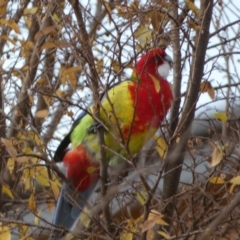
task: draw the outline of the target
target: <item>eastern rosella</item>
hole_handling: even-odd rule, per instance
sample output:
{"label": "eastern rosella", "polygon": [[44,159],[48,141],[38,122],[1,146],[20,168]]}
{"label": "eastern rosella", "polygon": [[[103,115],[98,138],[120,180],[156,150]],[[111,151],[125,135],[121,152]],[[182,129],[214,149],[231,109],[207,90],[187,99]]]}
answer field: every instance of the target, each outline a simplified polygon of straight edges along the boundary
{"label": "eastern rosella", "polygon": [[[103,97],[101,101],[100,116],[104,131],[104,139],[106,147],[112,151],[106,150],[106,160],[109,164],[113,165],[122,161],[118,154],[128,157],[129,151],[131,155],[139,152],[142,148],[153,136],[159,128],[161,123],[164,119],[173,101],[173,97],[170,85],[166,79],[171,68],[172,60],[163,49],[158,48],[150,51],[143,55],[137,63],[132,77],[112,87]],[[91,194],[99,178],[99,167],[100,149],[95,129],[96,123],[91,115],[94,107],[90,107],[85,113],[84,111],[74,124],[69,134],[63,140],[56,151],[54,160],[58,162],[62,160],[67,169],[67,177],[83,198],[87,200]],[[66,184],[64,184],[58,201],[53,224],[64,227],[69,230],[80,213],[84,205],[81,201],[70,201],[70,197],[73,192]],[[71,150],[66,149],[71,142]],[[123,145],[128,147],[124,149]],[[118,156],[113,153],[117,152]],[[128,149],[128,155],[126,149]]]}

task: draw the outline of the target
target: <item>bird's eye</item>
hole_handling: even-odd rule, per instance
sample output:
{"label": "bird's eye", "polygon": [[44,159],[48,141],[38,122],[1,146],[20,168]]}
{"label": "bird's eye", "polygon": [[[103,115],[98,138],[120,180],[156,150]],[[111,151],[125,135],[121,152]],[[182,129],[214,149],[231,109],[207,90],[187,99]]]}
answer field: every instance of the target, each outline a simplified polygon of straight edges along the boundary
{"label": "bird's eye", "polygon": [[155,59],[156,63],[162,63],[163,62],[163,58],[159,55],[155,56]]}

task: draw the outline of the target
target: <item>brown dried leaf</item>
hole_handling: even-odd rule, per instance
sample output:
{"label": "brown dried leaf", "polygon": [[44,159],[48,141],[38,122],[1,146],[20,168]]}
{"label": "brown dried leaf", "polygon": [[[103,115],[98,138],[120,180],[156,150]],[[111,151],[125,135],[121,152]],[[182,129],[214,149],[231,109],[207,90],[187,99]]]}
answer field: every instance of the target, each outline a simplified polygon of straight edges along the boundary
{"label": "brown dried leaf", "polygon": [[141,231],[141,233],[145,232],[151,229],[155,226],[156,222],[154,219],[150,219],[152,220],[147,220],[143,223]]}
{"label": "brown dried leaf", "polygon": [[30,158],[31,157],[25,156],[21,156],[23,157],[17,157],[16,159],[17,163],[21,163],[20,164],[29,162]]}
{"label": "brown dried leaf", "polygon": [[35,116],[38,118],[44,118],[48,116],[48,109],[44,109],[42,110],[38,110],[40,111],[36,112]]}
{"label": "brown dried leaf", "polygon": [[186,4],[188,5],[189,9],[193,11],[196,16],[199,12],[199,8],[194,4],[193,0],[185,0]]}
{"label": "brown dried leaf", "polygon": [[10,156],[15,159],[17,155],[17,150],[13,147],[12,140],[4,139],[6,138],[1,138],[1,140]]}
{"label": "brown dried leaf", "polygon": [[104,1],[103,2],[103,3],[105,7],[105,8],[107,11],[108,15],[109,23],[111,23],[111,18],[112,10],[108,2]]}
{"label": "brown dried leaf", "polygon": [[0,25],[6,25],[13,29],[17,34],[21,34],[19,27],[15,21],[6,19],[0,19]]}
{"label": "brown dried leaf", "polygon": [[196,138],[195,140],[197,145],[200,146],[202,146],[203,143],[201,139],[200,138]]}
{"label": "brown dried leaf", "polygon": [[44,44],[43,45],[41,48],[41,50],[55,48],[66,48],[71,47],[71,43],[68,42],[64,40],[59,40],[61,41],[52,42],[48,42]]}
{"label": "brown dried leaf", "polygon": [[9,36],[5,35],[1,35],[0,37],[5,40],[10,42],[14,45],[16,45],[16,41],[10,38]]}
{"label": "brown dried leaf", "polygon": [[153,29],[157,32],[159,31],[160,25],[162,21],[162,17],[159,11],[155,10],[154,9],[151,13],[151,18],[150,16],[152,27],[153,25]]}
{"label": "brown dried leaf", "polygon": [[189,27],[190,28],[191,28],[196,31],[200,30],[201,28],[201,26],[199,24],[192,20],[188,20],[187,23]]}
{"label": "brown dried leaf", "polygon": [[104,67],[104,63],[103,59],[99,59],[101,60],[97,59],[95,64],[97,72],[98,72],[98,74],[102,73],[103,67]]}
{"label": "brown dried leaf", "polygon": [[7,0],[1,0],[0,3],[0,15],[2,15],[6,13],[7,5],[9,1]]}
{"label": "brown dried leaf", "polygon": [[214,100],[215,98],[215,91],[210,82],[206,81],[203,81],[200,86],[200,92],[203,93],[207,92],[211,99]]}
{"label": "brown dried leaf", "polygon": [[36,33],[34,37],[34,41],[36,41],[40,38],[49,34],[50,33],[55,31],[56,33],[56,27],[54,26],[49,26],[45,28],[40,30]]}

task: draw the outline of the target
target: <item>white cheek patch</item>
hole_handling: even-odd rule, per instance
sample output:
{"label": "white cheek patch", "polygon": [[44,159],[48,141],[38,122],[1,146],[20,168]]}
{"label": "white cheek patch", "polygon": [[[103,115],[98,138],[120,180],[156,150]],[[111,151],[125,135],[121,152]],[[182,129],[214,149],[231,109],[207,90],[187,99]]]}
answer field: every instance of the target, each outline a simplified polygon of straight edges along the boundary
{"label": "white cheek patch", "polygon": [[164,63],[159,66],[158,65],[157,71],[160,76],[165,79],[167,78],[171,69],[171,68],[168,62],[164,61]]}

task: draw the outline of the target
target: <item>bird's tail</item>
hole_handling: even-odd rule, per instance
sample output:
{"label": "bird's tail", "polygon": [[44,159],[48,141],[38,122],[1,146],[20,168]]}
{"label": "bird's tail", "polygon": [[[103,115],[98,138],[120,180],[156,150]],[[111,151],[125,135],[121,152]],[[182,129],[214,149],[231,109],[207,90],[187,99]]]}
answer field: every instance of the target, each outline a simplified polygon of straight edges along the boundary
{"label": "bird's tail", "polygon": [[53,221],[53,225],[63,228],[59,230],[54,230],[50,239],[59,239],[66,231],[71,229],[75,222],[79,217],[84,207],[86,202],[92,194],[95,188],[98,181],[99,175],[99,164],[98,164],[90,158],[84,147],[80,145],[76,148],[69,151],[65,154],[63,161],[64,164],[67,169],[67,178],[71,181],[72,185],[71,188],[67,183],[63,183],[57,204]]}

